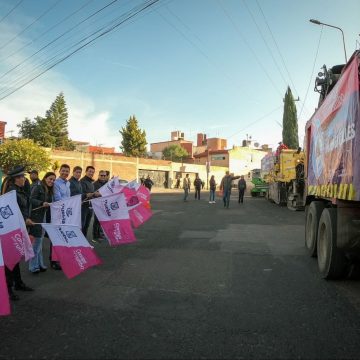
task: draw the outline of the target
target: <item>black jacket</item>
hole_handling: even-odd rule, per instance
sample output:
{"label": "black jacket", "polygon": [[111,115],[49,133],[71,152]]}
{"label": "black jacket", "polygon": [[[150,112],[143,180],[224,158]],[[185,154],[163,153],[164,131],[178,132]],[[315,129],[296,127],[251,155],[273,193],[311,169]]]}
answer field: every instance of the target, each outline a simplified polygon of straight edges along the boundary
{"label": "black jacket", "polygon": [[[69,181],[70,183],[70,190],[71,196],[80,195],[78,194],[83,194],[83,193],[82,186],[81,182],[76,179],[72,176]],[[82,198],[83,200],[85,196],[83,195]]]}
{"label": "black jacket", "polygon": [[9,191],[16,190],[17,202],[24,219],[25,220],[29,218],[29,198],[28,194],[25,190],[24,187],[20,187],[14,184],[10,185],[6,192],[11,192]]}
{"label": "black jacket", "polygon": [[[80,179],[80,182],[82,187],[82,191],[85,197],[86,197],[86,194],[95,192],[94,186],[93,179],[89,178],[88,176],[84,176],[84,177]],[[90,201],[87,201],[83,203],[82,206],[86,208],[90,207]]]}
{"label": "black jacket", "polygon": [[107,183],[107,181],[104,181],[98,180],[93,183],[94,187],[95,192],[96,191],[101,188],[101,187]]}
{"label": "black jacket", "polygon": [[[30,200],[31,205],[30,209],[34,209],[40,207],[41,208],[31,212],[30,217],[33,222],[40,223],[47,222],[45,216],[50,212],[50,208],[41,207],[45,201],[46,202],[51,203],[53,200],[51,194],[47,193],[43,185],[35,185],[32,190]],[[36,237],[41,237],[42,233],[42,225],[35,225],[30,227],[29,233]]]}

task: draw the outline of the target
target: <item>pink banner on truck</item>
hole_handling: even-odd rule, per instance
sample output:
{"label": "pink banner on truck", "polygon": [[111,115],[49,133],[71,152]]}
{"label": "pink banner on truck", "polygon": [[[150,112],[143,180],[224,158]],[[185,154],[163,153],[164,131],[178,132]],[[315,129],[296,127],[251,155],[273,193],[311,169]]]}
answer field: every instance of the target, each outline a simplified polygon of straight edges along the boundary
{"label": "pink banner on truck", "polygon": [[116,246],[128,243],[134,242],[136,239],[131,226],[130,218],[126,202],[124,193],[120,193],[112,195],[97,198],[91,200],[92,207],[107,238],[111,246]]}
{"label": "pink banner on truck", "polygon": [[53,249],[64,273],[69,279],[74,277],[91,267],[101,264],[101,260],[96,254],[92,247],[85,238],[79,227],[71,225],[64,225],[42,224],[43,227],[48,234],[53,246]]}
{"label": "pink banner on truck", "polygon": [[8,290],[5,275],[5,270],[2,251],[1,247],[1,243],[0,246],[0,316],[10,315],[10,307]]}
{"label": "pink banner on truck", "polygon": [[0,238],[3,251],[4,263],[11,270],[24,256],[26,261],[34,257],[33,249],[26,227],[24,220],[17,203],[16,193],[14,190],[0,196]]}
{"label": "pink banner on truck", "polygon": [[320,107],[306,125],[306,144],[308,155],[307,180],[310,194],[350,200],[360,200],[360,114],[358,69],[359,63],[359,58],[356,54],[350,60],[338,82],[327,96]]}

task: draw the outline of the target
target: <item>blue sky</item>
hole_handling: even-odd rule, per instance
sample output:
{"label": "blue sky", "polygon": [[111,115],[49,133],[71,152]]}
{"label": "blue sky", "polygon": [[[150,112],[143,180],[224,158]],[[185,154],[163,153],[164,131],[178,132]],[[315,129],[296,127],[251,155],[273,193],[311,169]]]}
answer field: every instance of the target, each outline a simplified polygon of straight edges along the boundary
{"label": "blue sky", "polygon": [[[135,114],[141,128],[146,130],[148,143],[168,140],[172,130],[183,130],[187,139],[195,141],[197,132],[204,132],[210,137],[227,137],[229,147],[240,143],[247,135],[262,144],[276,145],[281,139],[283,104],[282,100],[288,84],[300,102],[296,102],[299,120],[299,138],[302,143],[305,124],[316,106],[318,97],[313,90],[315,77],[324,63],[330,66],[345,62],[341,33],[337,30],[312,24],[308,20],[312,18],[343,28],[348,59],[360,42],[360,0],[305,0],[301,2],[278,0],[160,0],[157,4],[50,70],[18,91],[0,101],[0,119],[7,122],[7,130],[17,130],[16,125],[25,118],[44,114],[59,92],[64,92],[69,112],[69,130],[71,139],[118,147],[122,141],[118,131],[130,116]],[[17,8],[2,21],[4,17],[20,0],[0,0],[0,7],[0,77],[34,53],[91,14],[108,4],[112,0],[23,0]],[[103,11],[64,36],[0,79],[0,97],[7,95],[16,84],[22,85],[29,76],[37,73],[36,66],[96,29],[144,2],[139,0],[118,0]],[[80,11],[53,29],[49,29],[83,6]],[[51,9],[37,21],[38,16]]]}

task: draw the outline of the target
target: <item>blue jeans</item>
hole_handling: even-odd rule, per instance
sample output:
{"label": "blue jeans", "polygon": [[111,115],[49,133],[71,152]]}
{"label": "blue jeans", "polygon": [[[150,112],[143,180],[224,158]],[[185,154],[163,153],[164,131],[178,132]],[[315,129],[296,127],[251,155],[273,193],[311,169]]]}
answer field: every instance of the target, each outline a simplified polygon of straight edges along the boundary
{"label": "blue jeans", "polygon": [[209,201],[215,201],[215,190],[210,189],[210,196]]}
{"label": "blue jeans", "polygon": [[225,207],[229,208],[229,204],[230,200],[231,190],[224,190],[223,197],[224,207]]}
{"label": "blue jeans", "polygon": [[42,251],[43,243],[43,236],[39,237],[34,238],[33,246],[33,250],[35,255],[29,262],[29,270],[32,272],[40,270],[40,268],[46,268],[44,264]]}
{"label": "blue jeans", "polygon": [[185,188],[184,191],[184,201],[186,201],[189,193],[189,189]]}

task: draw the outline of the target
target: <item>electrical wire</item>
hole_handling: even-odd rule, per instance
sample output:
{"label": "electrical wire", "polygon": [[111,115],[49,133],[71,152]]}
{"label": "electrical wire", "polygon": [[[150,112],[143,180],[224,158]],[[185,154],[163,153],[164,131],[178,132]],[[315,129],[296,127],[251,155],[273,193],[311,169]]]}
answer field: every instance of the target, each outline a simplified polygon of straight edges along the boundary
{"label": "electrical wire", "polygon": [[[10,69],[2,75],[1,74],[0,79],[7,75],[16,69],[20,66],[28,61],[36,55],[43,51],[51,45],[60,39],[68,33],[75,29],[83,23],[96,15],[113,4],[119,0],[112,0],[112,1],[87,17],[78,23],[74,26],[67,30],[57,37],[49,42],[34,53],[28,57],[26,58],[18,64]],[[63,0],[58,0],[61,1]]]}
{"label": "electrical wire", "polygon": [[1,50],[11,43],[17,38],[21,35],[33,25],[46,15],[49,12],[60,2],[63,0],[58,0],[46,10],[37,18],[31,23],[7,42],[1,46],[0,45],[0,50]]}
{"label": "electrical wire", "polygon": [[[33,65],[30,70],[25,69],[21,75],[15,80],[11,79],[10,86],[3,86],[4,90],[0,94],[3,95],[7,93],[9,88],[14,89],[23,82],[28,80],[32,78],[36,74],[38,74],[38,70],[45,68],[50,65],[57,61],[57,58],[68,53],[72,49],[84,42],[93,36],[97,33],[101,32],[102,30],[106,29],[106,27],[116,23],[118,21],[123,17],[126,16],[126,13],[118,17],[112,20],[112,21],[101,28],[95,31],[88,36],[74,43],[69,47],[65,49],[61,49],[51,57],[47,58],[44,62]],[[129,19],[129,21],[123,26],[125,26],[136,20],[136,19]],[[154,10],[150,10],[147,12],[151,12]],[[141,17],[145,15],[141,15],[137,19]],[[132,3],[129,0],[128,3]],[[71,34],[70,38],[73,36]],[[132,11],[134,11],[135,7]],[[31,73],[28,72],[31,71]]]}
{"label": "electrical wire", "polygon": [[289,85],[288,84],[278,64],[278,63],[273,54],[273,52],[269,46],[268,43],[265,38],[254,16],[247,5],[245,0],[243,0],[243,3],[245,8],[249,14],[253,21],[269,53],[281,77],[284,82],[285,86]]}
{"label": "electrical wire", "polygon": [[0,23],[4,20],[23,2],[23,0],[20,0],[9,12],[0,19]]}
{"label": "electrical wire", "polygon": [[268,29],[274,43],[282,61],[282,63],[285,69],[290,80],[292,86],[297,95],[298,96],[299,96],[298,92],[295,86],[289,71],[287,67],[283,56],[281,52],[277,42],[273,33],[270,27],[266,17],[258,1],[259,0],[255,0],[258,7],[264,19],[264,21]]}
{"label": "electrical wire", "polygon": [[[8,87],[15,88],[22,82],[30,78],[36,74],[37,70],[47,66],[56,60],[56,58],[67,53],[69,51],[87,40],[97,33],[105,29],[107,27],[117,22],[124,14],[121,15],[121,16],[114,19],[109,23],[93,32],[89,35],[82,39],[73,43],[72,45],[65,48],[62,48],[55,53],[51,55],[47,55],[48,57],[44,62],[40,62],[37,64],[31,64],[31,68],[29,71],[26,67],[24,70],[15,80],[11,78],[11,86],[3,85],[4,90],[0,93],[0,95],[6,93]],[[90,18],[95,14],[97,14],[102,10],[115,2],[112,2],[103,7],[80,22],[82,23]],[[31,58],[34,54],[26,59],[21,63],[16,66],[17,67],[21,65]],[[66,39],[65,38],[65,42],[73,37],[72,35]],[[74,29],[79,23],[71,29]],[[70,31],[66,31],[63,35]],[[4,74],[0,79],[6,75]],[[60,43],[55,46],[61,45]],[[28,72],[31,71],[31,73]]]}
{"label": "electrical wire", "polygon": [[232,18],[226,9],[223,5],[220,0],[217,1],[220,5],[224,13],[240,36],[243,41],[249,49],[254,57],[256,61],[263,71],[269,80],[280,97],[282,98],[282,97],[281,93],[265,68],[259,59],[256,53],[251,46],[244,36],[239,28],[233,20]]}
{"label": "electrical wire", "polygon": [[271,115],[283,107],[281,106],[278,107],[274,109],[270,112],[262,116],[256,120],[251,123],[247,125],[243,128],[235,133],[228,137],[226,138],[229,139],[237,135],[245,130],[250,127],[262,120],[266,118]]}
{"label": "electrical wire", "polygon": [[17,54],[24,49],[37,41],[46,34],[47,34],[66,21],[83,9],[95,0],[89,0],[83,5],[79,8],[67,16],[51,27],[52,28],[47,29],[36,38],[32,40],[15,51],[9,55],[5,58],[4,57],[3,61],[9,60],[8,59]]}
{"label": "electrical wire", "polygon": [[121,25],[127,21],[133,18],[142,12],[146,10],[160,1],[161,0],[149,0],[151,1],[144,2],[143,5],[134,8],[131,13],[129,13],[127,17],[109,28],[105,30],[92,39],[88,41],[60,59],[43,70],[38,74],[19,86],[7,93],[7,94],[0,97],[0,101],[4,99],[25,86],[43,74],[69,58],[82,49],[88,46],[100,38],[115,30]]}
{"label": "electrical wire", "polygon": [[307,98],[311,83],[312,83],[313,79],[314,72],[315,66],[317,59],[319,51],[321,41],[322,37],[323,30],[323,26],[321,26],[321,29],[317,47],[315,56],[312,70],[308,85],[304,99],[303,105],[300,112],[299,117],[300,119],[307,99]]}

